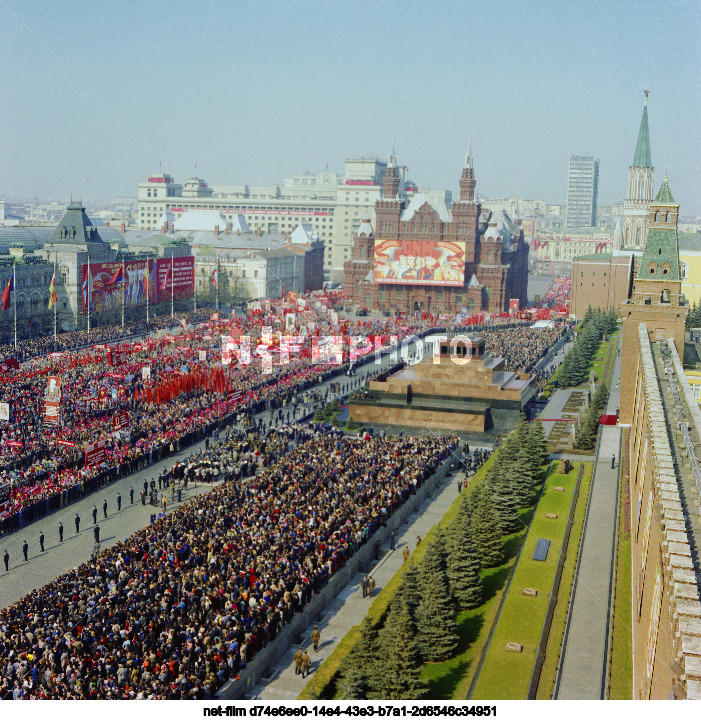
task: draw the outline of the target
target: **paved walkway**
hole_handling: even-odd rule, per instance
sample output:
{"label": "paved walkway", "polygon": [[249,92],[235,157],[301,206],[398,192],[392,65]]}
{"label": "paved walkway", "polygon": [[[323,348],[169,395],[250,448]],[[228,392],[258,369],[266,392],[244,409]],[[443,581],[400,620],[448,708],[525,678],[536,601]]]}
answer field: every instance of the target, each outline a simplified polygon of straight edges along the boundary
{"label": "paved walkway", "polygon": [[[557,699],[604,699],[610,610],[612,571],[614,561],[618,492],[620,433],[620,426],[602,426],[599,450],[596,460],[588,513],[568,622],[555,693]],[[612,386],[605,413],[614,414],[620,403],[620,356],[617,355],[612,377]],[[615,469],[611,469],[611,458],[614,453],[616,457]]]}
{"label": "paved walkway", "polygon": [[[446,511],[457,495],[457,482],[465,477],[460,473],[446,476],[433,492],[399,530],[395,551],[391,551],[388,546],[383,547],[381,559],[368,573],[375,578],[377,585],[375,593],[379,593],[403,563],[402,552],[407,545],[413,552],[418,535],[424,538],[430,529],[441,520]],[[372,598],[363,598],[360,586],[362,574],[358,573],[353,580],[327,607],[321,621],[316,624],[321,634],[321,642],[317,654],[311,648],[310,635],[314,625],[309,626],[303,635],[302,644],[309,650],[312,674],[333,651],[349,630],[362,622],[372,602]],[[297,647],[292,645],[272,668],[269,680],[261,680],[246,698],[270,700],[295,700],[307,682],[295,674],[293,656]]]}
{"label": "paved walkway", "polygon": [[[149,524],[151,513],[160,513],[162,509],[148,505],[142,506],[139,495],[144,481],[156,478],[164,466],[171,467],[176,460],[182,460],[192,453],[205,448],[203,441],[160,462],[119,480],[8,535],[0,537],[0,556],[7,549],[10,555],[9,572],[5,572],[4,565],[0,565],[0,607],[6,607],[23,597],[34,589],[43,586],[68,569],[76,567],[90,558],[95,546],[92,515],[93,504],[98,507],[97,523],[100,527],[100,543],[103,550],[125,539],[138,530]],[[182,502],[211,489],[211,484],[189,485],[187,491],[183,491]],[[168,512],[179,504],[171,501],[170,489],[158,492],[168,496]],[[25,538],[29,545],[28,562],[23,561],[22,546]],[[42,530],[45,535],[45,553],[40,552],[39,535]],[[64,543],[59,542],[58,529],[59,521],[64,524]],[[76,535],[74,521],[76,511],[80,517],[80,533]],[[108,517],[104,518],[102,505],[106,498],[108,505]],[[117,511],[117,493],[122,497],[121,511]],[[130,504],[129,490],[134,487],[134,505]]]}
{"label": "paved walkway", "polygon": [[543,426],[546,436],[549,436],[555,426],[557,419],[562,418],[563,410],[573,392],[581,392],[581,389],[575,388],[567,388],[563,389],[558,389],[554,391],[545,408],[540,412],[539,417],[543,419]]}

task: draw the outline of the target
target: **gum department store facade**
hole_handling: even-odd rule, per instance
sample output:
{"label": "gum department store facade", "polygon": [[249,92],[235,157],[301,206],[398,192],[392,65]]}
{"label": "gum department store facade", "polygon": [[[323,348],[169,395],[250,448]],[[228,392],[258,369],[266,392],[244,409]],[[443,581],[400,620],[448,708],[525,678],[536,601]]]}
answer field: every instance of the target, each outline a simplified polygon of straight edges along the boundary
{"label": "gum department store facade", "polygon": [[[509,300],[518,299],[521,308],[527,303],[528,246],[523,237],[520,219],[513,220],[505,213],[482,213],[480,204],[475,199],[475,177],[470,150],[467,156],[460,180],[460,199],[447,206],[445,199],[429,194],[415,194],[409,202],[401,191],[399,174],[393,146],[383,180],[383,197],[375,203],[377,238],[367,216],[356,232],[353,244],[351,259],[344,264],[346,297],[352,307],[367,307],[373,310],[424,311],[432,313],[460,313],[464,306],[469,314],[482,312],[501,313],[509,310]],[[437,284],[375,282],[374,275],[376,243],[387,241],[445,242],[464,243],[464,282],[461,286]]]}

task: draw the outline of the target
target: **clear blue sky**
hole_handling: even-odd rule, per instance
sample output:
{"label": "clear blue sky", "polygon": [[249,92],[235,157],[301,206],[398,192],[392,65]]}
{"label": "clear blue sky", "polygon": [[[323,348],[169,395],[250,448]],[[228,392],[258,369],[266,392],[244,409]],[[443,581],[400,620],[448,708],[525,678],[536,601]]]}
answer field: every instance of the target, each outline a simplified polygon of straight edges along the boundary
{"label": "clear blue sky", "polygon": [[151,0],[106,3],[93,0],[0,0],[0,197],[110,198],[136,194],[137,184],[162,167],[181,182],[195,173],[212,184],[273,183],[300,171],[343,170],[344,158],[371,152],[386,156],[394,132],[398,159],[420,185],[455,189],[471,134],[479,192],[565,201],[568,157],[572,154],[592,154],[600,159],[600,204],[624,198],[628,165],[632,162],[646,85],[650,90],[649,111],[652,154],[657,189],[668,169],[670,184],[683,213],[701,213],[700,132],[701,9],[697,0],[541,2],[467,0],[452,2],[287,1]]}

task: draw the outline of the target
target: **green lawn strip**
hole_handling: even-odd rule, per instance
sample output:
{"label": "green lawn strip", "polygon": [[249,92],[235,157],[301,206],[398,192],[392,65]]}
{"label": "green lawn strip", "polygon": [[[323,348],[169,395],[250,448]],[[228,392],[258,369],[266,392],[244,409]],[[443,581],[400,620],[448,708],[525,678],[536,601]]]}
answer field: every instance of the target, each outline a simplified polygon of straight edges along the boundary
{"label": "green lawn strip", "polygon": [[[533,518],[509,592],[500,616],[483,666],[472,699],[526,699],[537,651],[541,635],[573,493],[579,464],[575,464],[569,475],[551,474],[548,479]],[[538,539],[549,539],[551,543],[546,561],[542,562],[533,560],[533,555]],[[505,651],[505,646],[509,641],[524,645],[521,653]],[[536,597],[522,595],[523,588],[535,588],[538,593]],[[546,519],[546,513],[557,514],[557,519]],[[555,486],[565,487],[565,492],[554,491]]]}
{"label": "green lawn strip", "polygon": [[[336,693],[335,681],[342,662],[360,638],[360,623],[350,629],[335,649],[316,671],[298,696],[298,700],[333,699]],[[383,588],[370,606],[367,616],[375,627],[381,626],[390,603],[400,584],[404,571],[408,566],[406,562],[393,576]],[[490,457],[469,481],[467,492],[471,492],[474,487],[482,483],[486,474],[496,460],[497,453],[493,453]],[[429,543],[436,531],[435,525],[424,538],[419,546],[412,553],[408,563],[418,563],[422,558]],[[458,512],[460,499],[457,495],[439,523],[446,526]]]}
{"label": "green lawn strip", "polygon": [[632,643],[631,620],[632,591],[631,586],[631,564],[632,540],[625,528],[624,496],[625,490],[624,485],[625,479],[621,484],[620,510],[619,515],[615,586],[610,677],[609,682],[609,700],[629,700],[633,698],[632,681]]}
{"label": "green lawn strip", "polygon": [[554,611],[536,696],[537,700],[546,700],[552,697],[562,645],[573,584],[578,551],[580,545],[592,476],[593,463],[585,462],[584,469],[578,499],[566,553],[566,558],[563,568],[557,602]]}

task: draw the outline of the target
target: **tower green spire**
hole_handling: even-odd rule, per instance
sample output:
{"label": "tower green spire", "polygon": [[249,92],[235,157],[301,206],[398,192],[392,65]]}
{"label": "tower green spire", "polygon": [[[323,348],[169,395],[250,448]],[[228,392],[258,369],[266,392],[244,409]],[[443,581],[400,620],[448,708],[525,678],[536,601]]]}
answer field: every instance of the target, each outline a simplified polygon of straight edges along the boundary
{"label": "tower green spire", "polygon": [[643,167],[645,168],[652,167],[650,146],[648,122],[647,103],[648,91],[646,88],[645,93],[645,101],[633,163],[633,167]]}
{"label": "tower green spire", "polygon": [[655,199],[655,204],[670,205],[674,205],[676,204],[669,185],[668,180],[665,174],[665,178],[659,190]]}

